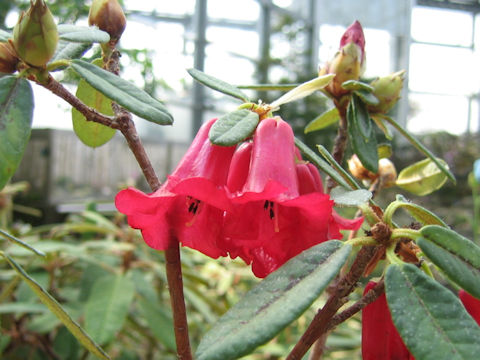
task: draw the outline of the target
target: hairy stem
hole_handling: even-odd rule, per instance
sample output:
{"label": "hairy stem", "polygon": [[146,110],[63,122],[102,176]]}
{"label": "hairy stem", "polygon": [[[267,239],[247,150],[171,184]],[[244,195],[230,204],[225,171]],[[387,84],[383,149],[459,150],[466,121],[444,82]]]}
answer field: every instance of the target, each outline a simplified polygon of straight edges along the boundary
{"label": "hairy stem", "polygon": [[319,310],[306,331],[287,357],[287,360],[301,360],[314,342],[329,330],[331,321],[341,306],[345,304],[346,298],[354,289],[363,272],[375,252],[375,247],[363,247],[359,252],[349,272],[341,278],[334,288],[332,293],[323,308]]}

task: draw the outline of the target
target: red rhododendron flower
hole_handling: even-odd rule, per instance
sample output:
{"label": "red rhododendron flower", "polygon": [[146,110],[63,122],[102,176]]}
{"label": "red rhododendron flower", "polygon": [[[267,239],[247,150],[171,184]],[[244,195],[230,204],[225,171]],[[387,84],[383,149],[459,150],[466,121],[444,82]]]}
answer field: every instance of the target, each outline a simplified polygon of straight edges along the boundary
{"label": "red rhododendron flower", "polygon": [[[376,299],[376,300],[365,307],[362,311],[362,356],[363,360],[378,360],[382,359],[389,360],[414,360],[413,356],[409,353],[392,321],[390,313],[388,308],[385,293]],[[365,288],[364,295],[377,284],[374,282],[369,282]]]}
{"label": "red rhododendron flower", "polygon": [[184,245],[198,250],[211,257],[226,256],[226,252],[218,247],[217,242],[222,236],[222,228],[224,211],[229,208],[230,203],[225,191],[228,170],[235,147],[223,147],[212,145],[208,138],[208,133],[216,118],[202,126],[186,154],[177,167],[160,189],[153,193],[148,195],[138,190],[131,188],[121,191],[116,197],[115,202],[118,210],[127,215],[129,224],[134,228],[141,229],[145,242],[153,248],[161,250],[167,249],[175,238]]}
{"label": "red rhododendron flower", "polygon": [[333,202],[328,195],[323,193],[320,176],[316,167],[297,160],[293,132],[287,123],[278,117],[263,120],[259,125],[252,141],[242,144],[234,154],[227,182],[227,186],[231,194],[233,210],[226,212],[224,226],[224,240],[222,247],[233,257],[239,256],[248,264],[252,263],[252,270],[257,277],[264,277],[290,259],[304,250],[327,240],[341,238],[340,229],[359,229],[362,219],[350,220],[344,219],[333,212]]}
{"label": "red rhododendron flower", "polygon": [[480,327],[480,299],[478,299],[474,297],[468,293],[463,290],[460,290],[458,295],[466,310],[477,323]]}

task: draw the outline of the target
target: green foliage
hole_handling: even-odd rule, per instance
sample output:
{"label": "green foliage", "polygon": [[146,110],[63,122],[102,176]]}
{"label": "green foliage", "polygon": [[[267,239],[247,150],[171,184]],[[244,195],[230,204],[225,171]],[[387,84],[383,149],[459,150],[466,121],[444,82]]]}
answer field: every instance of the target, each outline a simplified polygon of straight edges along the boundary
{"label": "green foliage", "polygon": [[202,339],[196,353],[196,357],[200,360],[220,360],[235,359],[249,353],[255,348],[273,338],[278,332],[297,318],[306,310],[327,286],[345,263],[351,251],[351,247],[336,240],[331,240],[311,248],[285,263],[281,268],[271,274],[250,291],[224,315]]}
{"label": "green foliage", "polygon": [[387,301],[393,321],[407,347],[416,359],[431,360],[445,358],[446,354],[451,360],[473,360],[480,352],[480,328],[468,314],[458,298],[452,293],[412,264],[392,265],[388,267],[385,280]]}
{"label": "green foliage", "polygon": [[246,109],[241,109],[226,114],[219,118],[212,126],[209,132],[209,139],[213,144],[223,146],[232,146],[237,144],[252,135],[259,121],[259,115],[256,113]]}
{"label": "green foliage", "polygon": [[94,88],[130,111],[135,114],[149,121],[163,125],[171,125],[173,122],[173,118],[163,104],[135,86],[131,83],[109,72],[82,60],[73,60],[71,64],[72,68]]}
{"label": "green foliage", "polygon": [[452,280],[474,296],[480,299],[480,247],[471,241],[451,230],[447,228],[432,225],[421,228],[421,233],[422,237],[418,240],[418,244],[427,257],[445,273]]}
{"label": "green foliage", "polygon": [[[447,180],[447,176],[437,165],[432,159],[425,159],[412,165],[411,165],[400,172],[396,181],[396,185],[403,189],[408,191],[416,195],[422,196],[427,195],[440,188]],[[448,169],[446,162],[441,159],[436,159],[444,168]]]}
{"label": "green foliage", "polygon": [[30,83],[24,79],[11,76],[0,77],[0,191],[15,172],[22,158],[26,146],[30,136],[33,113],[33,96]]}
{"label": "green foliage", "polygon": [[[89,121],[76,109],[72,107],[72,119],[74,131],[80,140],[86,145],[94,148],[102,145],[109,141],[115,134],[116,130],[106,126],[95,122]],[[77,87],[76,96],[85,104],[95,109],[102,114],[111,116],[114,114],[112,108],[112,101],[101,93],[92,87],[83,79],[81,79]],[[96,59],[93,63],[98,66],[102,66],[103,63],[102,59]]]}

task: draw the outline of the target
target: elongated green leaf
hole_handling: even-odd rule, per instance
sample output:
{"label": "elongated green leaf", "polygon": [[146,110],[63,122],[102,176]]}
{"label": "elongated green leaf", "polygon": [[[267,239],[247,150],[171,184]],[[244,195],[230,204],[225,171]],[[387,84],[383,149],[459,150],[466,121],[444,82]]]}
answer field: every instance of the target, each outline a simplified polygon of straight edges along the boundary
{"label": "elongated green leaf", "polygon": [[373,87],[366,83],[356,80],[350,80],[343,82],[341,85],[341,87],[347,90],[353,90],[351,91],[360,90],[368,92],[372,92],[374,90]]}
{"label": "elongated green leaf", "polygon": [[4,187],[7,182],[15,172],[23,156],[24,151],[30,137],[34,103],[33,102],[33,94],[31,86],[27,80],[13,76],[0,77],[0,190]]}
{"label": "elongated green leaf", "polygon": [[[403,189],[420,196],[424,196],[429,194],[443,186],[447,179],[445,174],[431,159],[427,158],[409,166],[401,171],[398,176],[396,181],[396,185]],[[446,162],[441,159],[437,159],[437,162],[441,163],[443,167],[448,168]]]}
{"label": "elongated green leaf", "polygon": [[385,136],[388,140],[392,140],[393,139],[393,135],[392,134],[386,125],[384,121],[384,116],[381,114],[370,114],[371,118],[375,123],[379,129],[383,132]]}
{"label": "elongated green leaf", "polygon": [[37,303],[21,302],[15,302],[13,303],[4,303],[0,304],[0,314],[11,313],[16,313],[20,314],[25,313],[42,313],[48,310],[45,305]]}
{"label": "elongated green leaf", "polygon": [[127,316],[130,305],[133,299],[135,289],[132,281],[123,275],[111,275],[104,276],[97,280],[92,287],[90,295],[87,301],[85,312],[85,327],[89,334],[101,344],[107,343],[114,339],[116,332],[121,329]]}
{"label": "elongated green leaf", "polygon": [[365,139],[367,141],[374,135],[373,131],[372,122],[370,119],[368,112],[364,103],[360,100],[358,96],[352,95],[351,103],[353,104],[352,109],[354,112],[354,117],[356,118],[356,122],[360,131],[360,135],[362,135]]}
{"label": "elongated green leaf", "polygon": [[305,157],[321,170],[327,174],[339,184],[347,189],[352,189],[352,186],[347,182],[344,179],[337,171],[324,160],[321,158],[299,139],[295,136],[295,144],[300,151],[305,155]]}
{"label": "elongated green leaf", "polygon": [[421,360],[436,360],[440,359],[459,360],[472,360],[477,358],[480,353],[480,328],[468,314],[459,300],[453,293],[425,274],[415,266],[410,264],[390,265],[387,271],[385,280],[387,301],[389,306],[393,321],[407,347],[415,358]]}
{"label": "elongated green leaf", "polygon": [[445,165],[440,162],[438,158],[434,156],[431,152],[404,128],[391,118],[387,116],[382,116],[382,119],[388,122],[408,140],[416,148],[426,156],[431,159],[444,174],[455,184],[456,182],[455,176],[453,175]]}
{"label": "elongated green leaf", "polygon": [[[99,123],[91,121],[87,121],[85,117],[76,109],[72,107],[72,119],[74,132],[81,141],[86,145],[93,148],[98,147],[108,142],[115,134],[116,130]],[[81,79],[77,87],[76,96],[85,104],[95,109],[101,113],[110,116],[114,115],[112,108],[112,101],[100,92],[95,89],[91,86],[83,79]],[[97,59],[92,62],[98,66],[102,66],[103,62],[102,59]]]}
{"label": "elongated green leaf", "polygon": [[251,135],[254,131],[259,121],[259,115],[256,113],[243,108],[229,113],[219,118],[212,126],[209,132],[209,139],[213,144],[223,146],[232,146],[242,141]]}
{"label": "elongated green leaf", "polygon": [[161,307],[159,303],[153,303],[141,298],[139,301],[139,305],[143,313],[149,327],[156,338],[168,349],[174,351],[176,350],[176,345],[174,333],[174,326],[170,311]]}
{"label": "elongated green leaf", "polygon": [[237,85],[237,88],[242,89],[248,89],[260,91],[288,91],[293,89],[299,85],[300,84],[257,84],[253,85]]}
{"label": "elongated green leaf", "polygon": [[163,104],[157,100],[153,98],[147,93],[126,80],[92,64],[82,60],[72,60],[71,67],[94,88],[102,93],[106,96],[133,113],[149,121],[163,125],[169,125],[173,123],[173,119]]}
{"label": "elongated green leaf", "polygon": [[59,34],[59,39],[71,42],[92,43],[96,42],[99,43],[105,43],[110,41],[110,37],[108,33],[101,30],[95,27],[88,27],[78,26],[72,25],[62,24],[57,26]]}
{"label": "elongated green leaf", "polygon": [[9,40],[7,39],[11,39],[13,38],[13,34],[4,30],[0,29],[0,40],[1,42],[5,42]]}
{"label": "elongated green leaf", "polygon": [[364,105],[353,95],[347,109],[347,128],[350,142],[355,152],[363,165],[366,169],[374,173],[378,173],[378,158],[377,143],[375,135],[371,127],[371,123]]}
{"label": "elongated green leaf", "polygon": [[340,117],[339,113],[336,107],[326,111],[307,124],[304,131],[306,133],[308,133],[322,129],[331,125],[338,121]]}
{"label": "elongated green leaf", "polygon": [[349,184],[348,189],[357,190],[362,188],[350,174],[339,164],[336,161],[333,157],[323,145],[317,145],[317,148],[319,152],[328,162],[335,170],[344,180],[346,182]]}
{"label": "elongated green leaf", "polygon": [[370,105],[378,105],[380,102],[380,100],[372,93],[368,91],[362,90],[358,90],[354,91],[354,94],[358,96],[365,104]]}
{"label": "elongated green leaf", "polygon": [[362,205],[368,202],[372,198],[372,194],[369,190],[361,189],[350,191],[344,189],[344,188],[337,186],[331,190],[330,196],[332,200],[334,200],[335,204],[339,206],[357,206]]}
{"label": "elongated green leaf", "polygon": [[[406,211],[414,218],[423,225],[439,225],[444,227],[448,227],[447,226],[444,221],[435,214],[421,206],[416,204],[409,201],[402,195],[397,195],[396,200],[389,205],[386,209],[384,213],[384,219],[392,219],[393,215],[397,209],[403,209]],[[392,225],[392,223],[389,224]]]}
{"label": "elongated green leaf", "polygon": [[474,296],[480,299],[480,247],[468,239],[447,228],[433,225],[424,227],[420,230],[422,237],[418,240],[418,244],[426,256],[436,265],[452,280]]}
{"label": "elongated green leaf", "polygon": [[92,47],[92,43],[73,43],[61,40],[58,44],[56,51],[53,57],[49,63],[51,63],[60,60],[67,60],[79,58],[88,50]]}
{"label": "elongated green leaf", "polygon": [[193,68],[187,70],[188,73],[196,80],[204,85],[222,93],[226,94],[239,99],[245,102],[249,102],[248,97],[239,89],[233,85],[227,83],[210,75],[208,75],[201,71]]}
{"label": "elongated green leaf", "polygon": [[291,90],[270,104],[273,109],[277,108],[282,105],[305,97],[309,95],[318,90],[320,90],[327,86],[335,76],[335,74],[329,74],[320,76],[307,82],[301,84],[297,87]]}
{"label": "elongated green leaf", "polygon": [[219,320],[200,342],[196,355],[197,360],[223,360],[236,359],[251,352],[255,348],[271,339],[280,331],[304,312],[326,287],[335,276],[346,261],[351,250],[350,246],[336,240],[332,240],[313,247],[290,260],[280,268],[271,274],[250,291]]}
{"label": "elongated green leaf", "polygon": [[13,236],[1,229],[0,230],[0,235],[19,246],[32,252],[40,256],[45,256],[45,253],[36,249],[23,241]]}
{"label": "elongated green leaf", "polygon": [[4,253],[0,253],[5,258],[9,264],[20,276],[33,291],[43,303],[47,306],[49,310],[57,316],[77,340],[89,351],[94,355],[101,359],[110,359],[100,346],[95,343],[89,336],[70,316],[55,299],[34,280],[27,274],[21,266],[16,263],[13,259]]}

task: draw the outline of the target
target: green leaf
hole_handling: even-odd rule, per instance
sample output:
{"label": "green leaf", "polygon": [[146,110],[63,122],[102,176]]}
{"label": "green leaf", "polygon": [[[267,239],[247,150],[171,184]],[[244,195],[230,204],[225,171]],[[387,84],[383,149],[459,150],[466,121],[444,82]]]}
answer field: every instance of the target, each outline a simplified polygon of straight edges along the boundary
{"label": "green leaf", "polygon": [[299,139],[295,136],[295,144],[300,151],[304,154],[306,158],[310,161],[318,168],[327,174],[339,184],[347,189],[352,189],[353,187],[347,182],[344,179],[337,171],[324,160],[321,158]]}
{"label": "green leaf", "polygon": [[57,316],[77,340],[89,351],[94,355],[101,359],[110,359],[100,346],[95,343],[89,336],[70,316],[55,299],[32,278],[27,274],[21,266],[16,263],[13,259],[4,253],[0,253],[0,255],[4,257],[9,264],[33,291],[43,303],[47,306],[49,310]]}
{"label": "green leaf", "polygon": [[444,174],[455,184],[456,182],[455,176],[451,173],[447,167],[436,157],[422,144],[405,129],[396,122],[391,118],[387,116],[382,116],[382,119],[389,123],[406,138],[410,141],[411,144],[426,156],[431,159]]}
{"label": "green leaf", "polygon": [[204,337],[199,344],[195,359],[200,360],[223,360],[236,359],[249,353],[258,346],[270,340],[280,331],[303,313],[323,291],[345,263],[351,251],[351,246],[336,240],[332,240],[313,247],[290,260],[268,276],[250,291],[222,317]]}
{"label": "green leaf", "polygon": [[246,109],[240,109],[229,113],[219,118],[212,126],[209,132],[209,139],[213,144],[223,146],[232,146],[237,144],[251,135],[254,131],[259,121],[259,115],[256,113]]}
{"label": "green leaf", "polygon": [[398,209],[402,208],[410,214],[414,218],[423,225],[439,225],[444,227],[448,227],[447,226],[444,221],[435,214],[423,207],[409,201],[402,195],[397,195],[396,200],[389,205],[386,209],[384,213],[384,220],[390,225],[394,225],[389,221],[385,219],[392,219],[393,215],[396,211]]}
{"label": "green leaf", "polygon": [[468,239],[447,228],[432,225],[423,227],[420,231],[422,235],[418,240],[418,244],[426,256],[448,276],[452,280],[474,296],[480,299],[480,247]]}
{"label": "green leaf", "polygon": [[237,85],[237,88],[242,89],[249,89],[259,91],[289,91],[293,89],[298,86],[300,85],[298,84],[256,84],[254,85]]}
{"label": "green leaf", "polygon": [[4,30],[0,29],[0,40],[1,42],[5,42],[9,40],[7,39],[13,39],[13,34]]}
{"label": "green leaf", "polygon": [[357,80],[347,80],[341,84],[341,87],[347,90],[355,91],[357,90],[361,90],[367,92],[371,92],[375,89],[374,88],[368,84]]}
{"label": "green leaf", "polygon": [[340,116],[338,111],[336,107],[330,109],[323,113],[307,124],[304,131],[305,134],[325,128],[333,124],[339,120]]}
{"label": "green leaf", "polygon": [[[443,186],[447,179],[445,173],[430,159],[428,158],[413,164],[404,169],[400,172],[396,181],[396,185],[405,190],[416,195],[424,196],[429,194]],[[448,169],[447,163],[441,159],[437,159],[444,167]]]}
{"label": "green leaf", "polygon": [[72,60],[71,67],[94,88],[136,115],[154,123],[162,125],[169,125],[173,123],[173,118],[162,103],[152,97],[147,93],[129,82],[97,66],[82,60]]}
{"label": "green leaf", "polygon": [[378,105],[380,102],[380,100],[372,93],[368,91],[362,90],[357,90],[353,92],[366,104],[369,105]]}
{"label": "green leaf", "polygon": [[459,300],[453,293],[425,274],[413,264],[406,264],[402,265],[390,265],[387,270],[385,281],[387,301],[393,321],[402,338],[409,350],[416,359],[423,360],[436,360],[440,359],[457,360],[469,360],[476,359],[480,353],[480,328],[469,315]]}
{"label": "green leaf", "polygon": [[135,292],[134,283],[128,278],[121,274],[117,275],[104,276],[97,280],[92,287],[91,292],[86,304],[85,313],[85,327],[89,334],[101,344],[105,344],[113,340],[117,332],[121,329],[126,318]]}
{"label": "green leaf", "polygon": [[161,307],[159,303],[153,303],[143,298],[139,300],[139,306],[143,313],[149,327],[156,338],[168,349],[174,351],[176,350],[176,346],[173,321],[170,311]]}
{"label": "green leaf", "polygon": [[188,73],[196,80],[206,86],[212,89],[239,99],[245,102],[249,102],[248,98],[241,90],[234,86],[212,76],[208,75],[201,71],[193,68],[187,70]]}
{"label": "green leaf", "polygon": [[357,190],[362,188],[350,174],[338,163],[323,145],[316,145],[319,152],[328,162],[335,170],[339,176],[344,179],[344,181],[348,183],[347,189]]}
{"label": "green leaf", "polygon": [[369,118],[364,105],[360,101],[356,100],[356,96],[353,95],[347,109],[347,128],[350,142],[351,142],[354,152],[358,157],[364,167],[368,170],[374,173],[378,173],[378,154],[376,138],[371,126],[371,122]]}
{"label": "green leaf", "polygon": [[30,84],[27,80],[13,76],[5,76],[0,79],[0,190],[4,187],[7,182],[15,172],[23,156],[24,151],[30,137],[34,106],[32,89]]}
{"label": "green leaf", "polygon": [[383,132],[385,136],[388,140],[392,140],[393,138],[393,136],[388,128],[385,123],[384,120],[385,115],[381,114],[370,114],[371,118],[375,123],[379,129]]}
{"label": "green leaf", "polygon": [[353,95],[351,100],[353,113],[355,118],[358,125],[358,129],[360,130],[360,135],[362,135],[367,142],[374,134],[372,124],[366,107],[364,103],[355,95]]}
{"label": "green leaf", "polygon": [[68,60],[72,59],[79,58],[88,50],[93,46],[89,43],[73,43],[65,41],[59,41],[56,51],[53,57],[49,63],[52,63],[61,60]]}
{"label": "green leaf", "polygon": [[101,30],[95,27],[88,27],[78,26],[72,25],[62,24],[57,26],[58,33],[59,33],[59,39],[71,42],[92,43],[105,43],[110,41],[110,37],[108,33]]}
{"label": "green leaf", "polygon": [[[99,123],[91,121],[87,121],[84,115],[83,115],[76,109],[72,107],[72,116],[73,128],[78,138],[86,145],[93,148],[98,147],[108,142],[115,134],[116,130]],[[101,113],[110,116],[114,115],[112,108],[112,101],[100,92],[91,87],[84,79],[81,79],[77,87],[76,96],[85,104],[95,109]],[[102,59],[96,59],[92,63],[98,66],[102,66],[103,62]]]}
{"label": "green leaf", "polygon": [[11,313],[23,314],[26,313],[42,313],[48,310],[45,305],[37,303],[21,302],[16,302],[12,303],[4,303],[0,304],[0,314]]}
{"label": "green leaf", "polygon": [[272,109],[276,109],[282,105],[308,96],[314,92],[322,89],[328,85],[332,80],[335,76],[335,74],[329,74],[320,76],[309,81],[301,84],[295,88],[291,90],[282,96],[278,99],[272,102],[270,105]]}
{"label": "green leaf", "polygon": [[40,256],[45,256],[45,253],[34,248],[28,244],[19,239],[0,229],[0,235],[19,246],[32,252]]}
{"label": "green leaf", "polygon": [[354,206],[354,207],[362,205],[368,202],[372,198],[372,194],[370,191],[363,189],[349,191],[339,186],[337,186],[331,190],[330,196],[333,201],[334,199],[335,205],[342,206]]}

